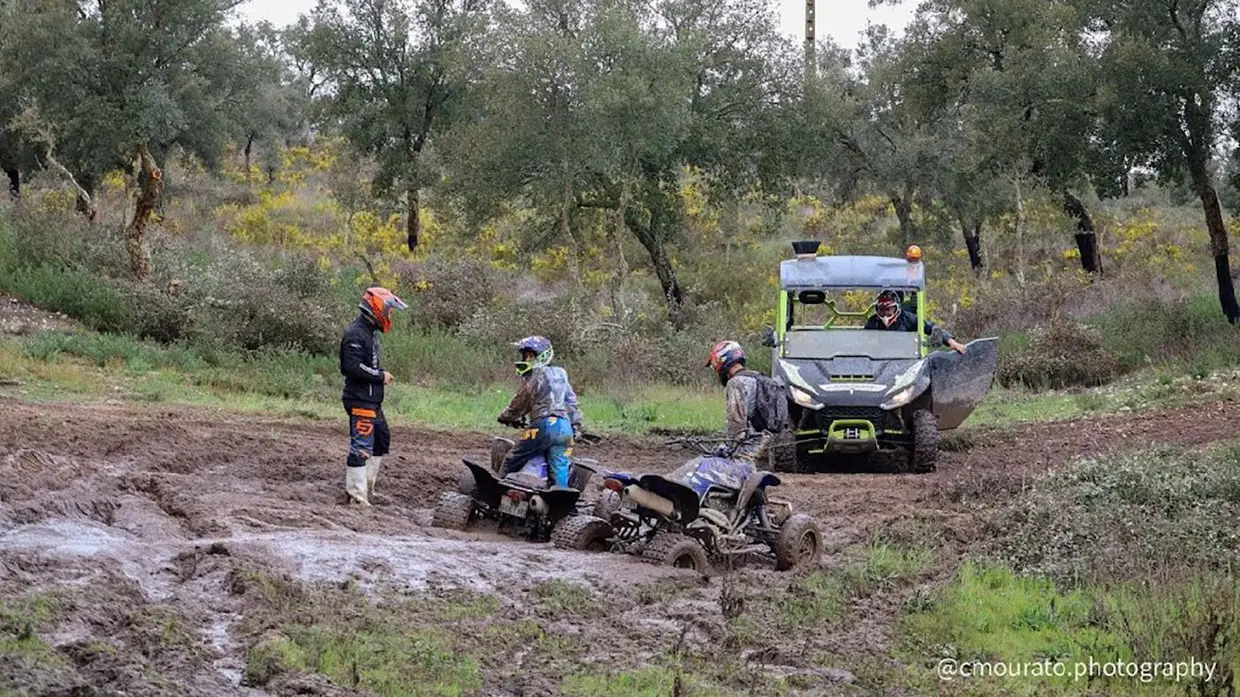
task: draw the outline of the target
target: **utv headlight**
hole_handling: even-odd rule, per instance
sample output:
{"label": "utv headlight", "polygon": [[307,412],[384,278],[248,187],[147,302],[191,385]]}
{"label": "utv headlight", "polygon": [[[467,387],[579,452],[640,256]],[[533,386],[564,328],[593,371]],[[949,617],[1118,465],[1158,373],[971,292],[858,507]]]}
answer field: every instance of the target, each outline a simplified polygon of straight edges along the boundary
{"label": "utv headlight", "polygon": [[800,406],[811,409],[820,409],[822,405],[814,400],[814,398],[807,392],[795,386],[790,386],[794,402]]}
{"label": "utv headlight", "polygon": [[897,393],[887,401],[880,405],[883,410],[888,410],[904,406],[912,399],[914,392],[914,385],[910,385]]}

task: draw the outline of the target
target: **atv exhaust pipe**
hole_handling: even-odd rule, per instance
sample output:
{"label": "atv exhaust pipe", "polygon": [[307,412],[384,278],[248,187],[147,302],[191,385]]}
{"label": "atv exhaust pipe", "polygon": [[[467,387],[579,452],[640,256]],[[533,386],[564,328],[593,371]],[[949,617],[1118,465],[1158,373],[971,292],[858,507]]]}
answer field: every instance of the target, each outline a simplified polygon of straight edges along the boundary
{"label": "atv exhaust pipe", "polygon": [[676,511],[674,503],[669,499],[631,484],[625,487],[622,492],[624,497],[643,507],[670,518],[676,518]]}
{"label": "atv exhaust pipe", "polygon": [[549,508],[544,499],[538,495],[533,495],[530,500],[530,508],[536,513],[541,516],[545,516],[548,512]]}

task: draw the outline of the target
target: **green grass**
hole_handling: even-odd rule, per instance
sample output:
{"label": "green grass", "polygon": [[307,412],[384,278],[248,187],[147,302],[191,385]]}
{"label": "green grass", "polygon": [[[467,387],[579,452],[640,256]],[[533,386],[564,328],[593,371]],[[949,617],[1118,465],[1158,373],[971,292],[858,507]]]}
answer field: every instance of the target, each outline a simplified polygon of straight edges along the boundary
{"label": "green grass", "polygon": [[775,604],[776,608],[775,621],[779,628],[786,631],[820,628],[843,616],[847,599],[847,585],[839,576],[822,572],[814,572],[801,581],[789,587],[787,592],[776,595]]}
{"label": "green grass", "polygon": [[0,600],[0,653],[21,656],[25,660],[40,666],[55,667],[65,662],[39,635],[39,631],[56,617],[61,607],[61,602],[55,596],[47,594],[30,594]]}
{"label": "green grass", "polygon": [[483,686],[480,671],[476,660],[455,651],[451,633],[438,629],[413,628],[384,625],[368,625],[351,627],[314,625],[293,625],[282,628],[282,634],[271,636],[257,643],[247,654],[246,676],[260,685],[283,671],[315,672],[323,674],[336,683],[394,697],[454,697],[471,694]]}
{"label": "green grass", "polygon": [[691,675],[679,675],[680,691],[675,690],[678,677],[671,669],[653,666],[636,670],[610,673],[602,672],[582,672],[567,677],[563,683],[563,692],[568,697],[668,697],[678,694],[691,695],[695,697],[723,697],[735,693],[722,691],[705,683]]}
{"label": "green grass", "polygon": [[1100,694],[1184,694],[1191,681],[1179,684],[1172,681],[1141,682],[1132,678],[1076,680],[1077,663],[1120,661],[1130,662],[1195,660],[1218,663],[1217,683],[1193,685],[1193,694],[1228,694],[1234,669],[1240,666],[1240,651],[1234,643],[1240,631],[1240,584],[1230,575],[1206,573],[1171,582],[1146,582],[1107,586],[1061,586],[1044,577],[1019,574],[1004,566],[966,562],[953,581],[900,620],[901,654],[911,667],[909,684],[927,692],[943,692],[948,685],[940,681],[934,671],[940,661],[1024,664],[1047,661],[1064,664],[1068,676],[957,677],[949,694],[1073,695]]}
{"label": "green grass", "polygon": [[[176,403],[270,412],[316,418],[341,418],[340,381],[335,360],[299,353],[259,354],[248,358],[182,345],[165,346],[128,336],[85,331],[69,333],[47,331],[0,343],[0,376],[21,381],[20,389],[4,388],[4,392],[34,399],[55,399],[67,391],[76,396],[125,397],[138,401]],[[657,429],[705,432],[720,429],[723,419],[723,392],[653,386],[604,395],[585,389],[578,391],[589,430],[601,432],[645,433]],[[515,375],[509,383],[477,388],[411,384],[398,375],[398,382],[389,389],[384,409],[396,424],[404,421],[437,428],[490,429],[518,386]]]}
{"label": "green grass", "polygon": [[531,589],[531,594],[540,606],[552,616],[562,616],[567,615],[578,616],[599,614],[600,601],[589,587],[581,584],[569,582],[558,579],[537,582]]}

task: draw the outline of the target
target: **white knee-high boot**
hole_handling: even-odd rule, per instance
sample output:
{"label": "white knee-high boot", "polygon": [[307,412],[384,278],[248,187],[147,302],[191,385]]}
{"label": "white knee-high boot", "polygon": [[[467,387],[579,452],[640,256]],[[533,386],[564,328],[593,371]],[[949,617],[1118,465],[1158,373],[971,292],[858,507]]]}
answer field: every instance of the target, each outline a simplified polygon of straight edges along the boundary
{"label": "white knee-high boot", "polygon": [[380,468],[382,457],[376,457],[367,458],[365,467],[368,497],[373,495],[375,484]]}
{"label": "white knee-high boot", "polygon": [[365,506],[370,506],[368,494],[367,473],[369,468],[364,466],[346,466],[346,491],[352,501]]}

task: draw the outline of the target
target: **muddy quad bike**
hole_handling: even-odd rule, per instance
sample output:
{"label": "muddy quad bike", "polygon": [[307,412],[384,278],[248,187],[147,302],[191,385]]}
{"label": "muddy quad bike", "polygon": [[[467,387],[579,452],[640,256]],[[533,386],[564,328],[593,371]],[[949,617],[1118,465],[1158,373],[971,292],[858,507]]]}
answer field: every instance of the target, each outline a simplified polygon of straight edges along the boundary
{"label": "muddy quad bike", "polygon": [[772,558],[778,571],[815,563],[821,555],[822,534],[812,516],[793,512],[791,503],[768,496],[768,489],[781,483],[777,476],[757,469],[754,464],[730,456],[752,436],[721,439],[681,438],[668,441],[668,445],[682,445],[697,449],[701,454],[667,475],[599,471],[604,478],[605,495],[596,502],[593,519],[605,519],[613,530],[610,542],[616,547],[658,564],[693,569],[708,575],[712,570],[712,561],[725,562],[742,555],[754,555]]}
{"label": "muddy quad bike", "polygon": [[554,537],[558,547],[605,552],[610,547],[605,541],[609,530],[595,522],[572,520],[590,511],[594,505],[581,501],[581,494],[598,465],[592,461],[576,457],[571,465],[569,487],[550,486],[548,461],[541,454],[532,458],[519,470],[507,475],[501,475],[503,463],[515,443],[507,438],[493,438],[490,465],[485,466],[469,458],[462,458],[467,469],[458,483],[458,491],[442,493],[433,513],[432,524],[437,527],[464,530],[476,519],[495,520],[501,529],[517,529],[530,541],[544,542]]}
{"label": "muddy quad bike", "polygon": [[[773,471],[808,471],[814,456],[905,451],[899,460],[905,470],[921,473],[935,470],[940,432],[959,427],[989,391],[995,377],[999,341],[991,337],[968,342],[964,356],[952,351],[929,351],[929,343],[941,344],[938,328],[926,342],[925,274],[919,251],[910,248],[907,259],[867,256],[817,256],[818,241],[792,243],[797,258],[781,262],[777,328],[768,328],[763,343],[773,350],[772,375],[787,385],[792,430],[777,435],[770,452]],[[875,308],[875,296],[886,289],[902,295],[902,311],[916,314],[918,331],[868,330],[862,327]]]}

